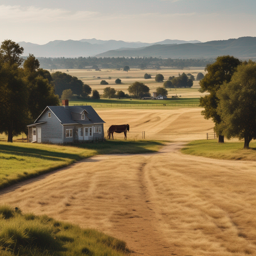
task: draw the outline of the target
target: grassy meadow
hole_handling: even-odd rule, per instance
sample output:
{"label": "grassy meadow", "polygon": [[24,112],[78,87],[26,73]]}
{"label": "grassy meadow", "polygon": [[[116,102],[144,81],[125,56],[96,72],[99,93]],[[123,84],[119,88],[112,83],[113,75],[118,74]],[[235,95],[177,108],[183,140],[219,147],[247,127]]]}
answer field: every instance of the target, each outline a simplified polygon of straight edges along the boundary
{"label": "grassy meadow", "polygon": [[[177,76],[183,73],[190,73],[196,77],[199,72],[205,73],[204,69],[200,68],[192,67],[193,68],[183,70],[175,69],[148,70],[132,69],[128,72],[121,70],[103,69],[100,71],[81,69],[75,69],[65,70],[67,69],[53,70],[52,72],[60,71],[76,77],[81,80],[86,84],[87,84],[94,90],[98,90],[101,96],[105,87],[111,87],[117,90],[121,90],[128,94],[128,87],[136,81],[141,82],[147,85],[150,89],[150,93],[155,92],[157,87],[162,87],[164,83],[159,83],[155,81],[155,75],[161,73],[165,78],[164,82],[171,76]],[[178,89],[171,88],[167,89],[168,91],[168,97],[170,98],[173,96],[178,96],[182,98],[200,98],[202,94],[198,91],[199,87],[199,82],[194,80],[194,86],[191,88],[176,88]],[[152,74],[152,79],[144,79],[144,73]],[[110,85],[100,85],[101,80],[106,80]],[[122,84],[115,84],[115,80],[118,78],[122,80]]]}
{"label": "grassy meadow", "polygon": [[124,255],[129,251],[126,247],[126,243],[120,240],[114,238],[92,229],[82,229],[78,226],[57,221],[44,215],[42,216],[37,216],[27,213],[23,215],[19,209],[14,210],[13,208],[6,206],[0,206],[0,248],[2,256],[10,256],[14,255],[25,256],[46,256],[55,255],[62,256],[85,255],[95,255],[118,256]]}
{"label": "grassy meadow", "polygon": [[114,141],[109,141],[93,143],[80,144],[69,146],[23,143],[18,142],[13,144],[5,142],[0,142],[0,159],[1,163],[0,168],[0,188],[2,188],[22,180],[30,178],[71,164],[79,160],[99,154],[132,153],[156,152],[163,144],[162,142],[152,141],[122,141],[116,140]]}
{"label": "grassy meadow", "polygon": [[196,141],[193,141],[189,143],[186,147],[181,150],[182,153],[187,154],[206,157],[221,159],[234,160],[248,160],[255,161],[256,159],[256,142],[251,142],[250,145],[251,149],[243,149],[243,142],[231,142],[227,141],[224,143],[219,143],[215,140],[200,140]]}

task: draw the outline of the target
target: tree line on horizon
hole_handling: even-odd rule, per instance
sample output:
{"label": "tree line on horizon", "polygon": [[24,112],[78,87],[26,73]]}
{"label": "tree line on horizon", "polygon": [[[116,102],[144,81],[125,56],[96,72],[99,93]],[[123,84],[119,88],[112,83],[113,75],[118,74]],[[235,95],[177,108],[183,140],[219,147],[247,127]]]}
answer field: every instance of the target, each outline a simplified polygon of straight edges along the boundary
{"label": "tree line on horizon", "polygon": [[47,69],[94,69],[99,71],[101,69],[114,69],[123,70],[124,67],[129,66],[130,68],[149,69],[161,69],[161,67],[166,67],[182,69],[186,67],[204,67],[209,64],[213,63],[216,59],[172,59],[170,58],[166,59],[149,57],[151,58],[140,58],[110,57],[100,58],[94,57],[65,58],[37,58],[40,62],[42,68]]}

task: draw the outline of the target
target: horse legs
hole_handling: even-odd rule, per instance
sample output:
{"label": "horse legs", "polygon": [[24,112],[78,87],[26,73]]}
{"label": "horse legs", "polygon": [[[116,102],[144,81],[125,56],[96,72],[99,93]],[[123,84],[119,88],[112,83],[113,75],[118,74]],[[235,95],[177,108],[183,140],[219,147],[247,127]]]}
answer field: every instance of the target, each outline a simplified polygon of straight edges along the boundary
{"label": "horse legs", "polygon": [[127,138],[127,133],[128,132],[124,131],[125,141]]}
{"label": "horse legs", "polygon": [[114,133],[113,131],[112,133],[112,139],[114,139],[113,135]]}

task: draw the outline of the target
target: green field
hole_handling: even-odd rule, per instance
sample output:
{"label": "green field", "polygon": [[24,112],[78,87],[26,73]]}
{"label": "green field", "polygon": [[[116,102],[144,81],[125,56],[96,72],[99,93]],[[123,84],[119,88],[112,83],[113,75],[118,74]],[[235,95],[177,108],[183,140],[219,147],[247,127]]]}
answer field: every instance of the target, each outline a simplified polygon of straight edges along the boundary
{"label": "green field", "polygon": [[0,159],[1,163],[0,168],[0,188],[2,188],[22,180],[30,178],[68,165],[79,160],[99,154],[128,153],[141,153],[154,152],[158,151],[163,144],[162,142],[152,141],[122,141],[117,140],[113,141],[109,141],[84,144],[78,144],[75,146],[64,146],[40,144],[22,143],[18,142],[12,144],[4,142],[0,142]]}
{"label": "green field", "polygon": [[74,100],[70,101],[70,105],[90,105],[96,108],[165,108],[186,107],[198,107],[199,105],[199,99],[197,98],[177,98],[179,99],[157,100],[149,100],[127,99],[105,99],[95,100],[91,99],[81,100]]}
{"label": "green field", "polygon": [[127,254],[128,250],[125,242],[106,235],[95,230],[87,229],[82,229],[77,226],[57,221],[44,215],[42,216],[36,216],[33,214],[22,214],[19,208],[15,210],[7,206],[0,206],[0,244],[1,256],[12,256],[16,255],[23,256],[63,256],[86,255],[92,255],[119,256]]}
{"label": "green field", "polygon": [[236,160],[248,160],[255,161],[256,159],[256,142],[251,142],[250,145],[251,149],[243,149],[243,142],[232,142],[218,143],[217,141],[207,140],[201,140],[197,141],[194,141],[189,143],[186,147],[181,150],[182,153],[213,158],[221,159]]}

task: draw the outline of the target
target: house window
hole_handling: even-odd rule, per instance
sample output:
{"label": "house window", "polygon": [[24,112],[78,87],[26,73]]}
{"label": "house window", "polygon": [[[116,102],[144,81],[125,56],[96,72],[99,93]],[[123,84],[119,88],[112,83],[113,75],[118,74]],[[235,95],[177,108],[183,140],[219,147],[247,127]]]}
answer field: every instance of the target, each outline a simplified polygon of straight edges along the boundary
{"label": "house window", "polygon": [[84,112],[81,116],[81,120],[85,120],[85,115]]}
{"label": "house window", "polygon": [[99,126],[98,129],[98,133],[102,133],[101,126]]}
{"label": "house window", "polygon": [[33,133],[33,135],[36,135],[36,130],[34,128]]}
{"label": "house window", "polygon": [[66,138],[72,138],[73,136],[73,130],[71,129],[66,129]]}
{"label": "house window", "polygon": [[95,129],[95,133],[98,133],[98,126],[96,126]]}
{"label": "house window", "polygon": [[51,112],[48,112],[48,118],[51,118]]}
{"label": "house window", "polygon": [[92,134],[92,128],[90,128],[89,131],[89,135],[91,138]]}

